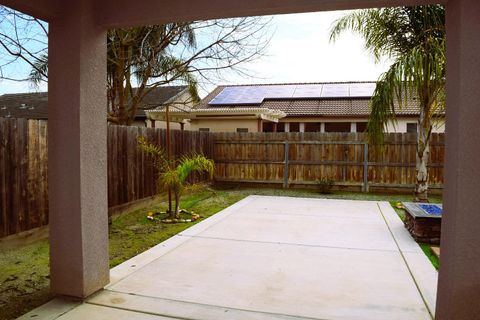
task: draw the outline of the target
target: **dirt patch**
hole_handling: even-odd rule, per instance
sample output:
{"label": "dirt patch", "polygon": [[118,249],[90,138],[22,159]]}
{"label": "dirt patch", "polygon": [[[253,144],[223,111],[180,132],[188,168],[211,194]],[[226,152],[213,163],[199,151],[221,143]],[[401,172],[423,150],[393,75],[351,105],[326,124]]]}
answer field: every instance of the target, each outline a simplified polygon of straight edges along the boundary
{"label": "dirt patch", "polygon": [[49,277],[49,248],[47,239],[18,249],[0,252],[0,320],[13,319],[46,302],[52,298],[52,296],[49,291],[50,282]]}

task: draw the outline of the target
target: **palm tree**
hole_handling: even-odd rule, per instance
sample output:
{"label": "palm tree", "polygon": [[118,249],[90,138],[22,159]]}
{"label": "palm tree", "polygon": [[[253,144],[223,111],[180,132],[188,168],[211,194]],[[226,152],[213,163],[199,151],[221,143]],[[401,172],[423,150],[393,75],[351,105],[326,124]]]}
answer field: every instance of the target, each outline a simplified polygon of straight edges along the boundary
{"label": "palm tree", "polygon": [[205,172],[209,174],[210,179],[213,178],[214,170],[214,162],[202,155],[198,154],[191,156],[186,156],[181,159],[176,167],[168,167],[164,173],[160,175],[157,182],[160,190],[172,190],[174,195],[175,203],[175,209],[172,218],[178,219],[180,214],[180,199],[186,187],[185,183],[190,174],[194,172],[198,172],[200,173]]}
{"label": "palm tree", "polygon": [[169,212],[170,218],[174,219],[178,219],[180,214],[180,203],[181,197],[186,187],[186,180],[193,172],[208,173],[210,180],[213,176],[214,172],[214,162],[203,155],[199,154],[194,154],[190,156],[185,156],[181,158],[176,166],[173,161],[169,160],[165,150],[161,147],[149,142],[141,135],[137,140],[139,149],[151,156],[154,160],[158,173],[157,187],[159,191],[172,190],[174,195],[175,205],[175,210]]}
{"label": "palm tree", "polygon": [[[188,68],[188,62],[175,56],[176,52],[172,48],[181,42],[185,47],[194,49],[197,45],[195,31],[192,27],[192,23],[170,23],[162,25],[153,25],[124,29],[113,29],[108,32],[107,39],[108,48],[107,55],[108,112],[108,120],[116,124],[131,125],[135,118],[140,103],[144,97],[157,87],[174,82],[186,83],[194,102],[198,101],[197,80]],[[136,88],[131,84],[134,79]]]}
{"label": "palm tree", "polygon": [[363,36],[366,49],[373,54],[377,62],[385,57],[394,61],[389,70],[382,74],[378,80],[371,102],[371,111],[367,128],[369,141],[375,145],[382,145],[387,123],[391,121],[395,122],[395,112],[397,108],[401,109],[408,99],[417,98],[419,105],[419,115],[417,122],[416,169],[415,201],[428,201],[428,171],[429,147],[434,118],[444,113],[445,103],[445,79],[446,63],[445,20],[445,8],[439,4],[429,6],[403,7],[362,10],[350,13],[335,22],[331,31],[331,40],[336,40],[345,30],[350,30]]}

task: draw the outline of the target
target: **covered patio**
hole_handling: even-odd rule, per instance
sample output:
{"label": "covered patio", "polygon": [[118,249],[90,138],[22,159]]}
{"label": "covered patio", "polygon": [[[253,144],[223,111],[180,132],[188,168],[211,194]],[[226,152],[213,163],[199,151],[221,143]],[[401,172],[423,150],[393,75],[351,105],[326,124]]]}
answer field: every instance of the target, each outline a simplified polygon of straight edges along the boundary
{"label": "covered patio", "polygon": [[83,304],[58,299],[28,314],[22,318],[75,319],[305,319],[426,319],[432,319],[435,308],[437,272],[404,227],[402,222],[388,202],[314,199],[258,196],[249,196],[243,200],[111,270],[111,283],[102,291],[86,300]]}
{"label": "covered patio", "polygon": [[[480,247],[478,201],[480,170],[478,165],[480,138],[476,131],[480,122],[480,91],[478,87],[480,80],[480,37],[480,2],[473,0],[452,0],[446,1],[424,0],[264,0],[227,1],[147,0],[134,2],[125,0],[107,1],[81,0],[64,1],[50,0],[1,0],[0,3],[49,22],[49,189],[51,257],[51,285],[54,293],[83,299],[102,289],[110,283],[110,271],[108,267],[108,250],[106,132],[106,30],[110,28],[188,20],[373,7],[426,4],[444,2],[447,9],[447,57],[448,63],[446,129],[446,169],[444,199],[444,216],[442,238],[442,255],[436,309],[436,319],[473,319],[480,314]],[[99,308],[88,303],[84,308]],[[117,273],[113,272],[112,281]]]}

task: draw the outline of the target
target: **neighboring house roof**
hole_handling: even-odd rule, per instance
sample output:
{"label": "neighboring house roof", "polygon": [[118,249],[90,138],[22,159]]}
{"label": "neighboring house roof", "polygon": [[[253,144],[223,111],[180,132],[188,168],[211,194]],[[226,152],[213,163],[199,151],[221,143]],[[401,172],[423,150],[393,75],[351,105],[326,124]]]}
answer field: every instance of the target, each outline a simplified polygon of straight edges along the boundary
{"label": "neighboring house roof", "polygon": [[[0,96],[0,117],[24,118],[33,119],[48,119],[48,92],[38,92],[36,93],[27,93],[5,94]],[[188,86],[162,86],[154,89],[146,95],[140,104],[140,108],[137,112],[136,118],[147,118],[144,110],[148,110],[160,107],[167,103],[175,100],[179,95],[188,90]]]}
{"label": "neighboring house roof", "polygon": [[48,118],[48,92],[39,92],[37,93],[28,93],[6,94],[0,96],[0,117],[24,118],[33,119],[42,119],[44,120]]}
{"label": "neighboring house roof", "polygon": [[161,107],[170,102],[172,102],[179,96],[185,92],[188,92],[188,86],[161,86],[154,89],[150,92],[143,98],[140,106],[135,117],[140,118],[147,118],[144,110],[148,110],[155,109]]}
{"label": "neighboring house roof", "polygon": [[[239,108],[266,108],[284,112],[287,117],[367,117],[370,113],[369,102],[376,82],[324,82],[322,83],[294,83],[250,85],[225,85],[219,86],[198,103],[195,108],[218,110],[226,108],[234,109]],[[416,116],[419,112],[418,102],[413,98],[402,104],[402,108],[397,108],[396,116]],[[325,85],[334,90],[326,97],[320,97],[321,87]],[[337,85],[341,90],[346,89],[347,94],[342,96],[342,94],[335,96],[335,89]],[[355,94],[346,87],[355,87],[360,94]],[[237,97],[233,88],[239,88]],[[313,93],[317,87],[319,94]],[[303,96],[296,93],[303,92]],[[282,85],[286,90],[282,91]],[[226,88],[229,92],[224,91]]]}

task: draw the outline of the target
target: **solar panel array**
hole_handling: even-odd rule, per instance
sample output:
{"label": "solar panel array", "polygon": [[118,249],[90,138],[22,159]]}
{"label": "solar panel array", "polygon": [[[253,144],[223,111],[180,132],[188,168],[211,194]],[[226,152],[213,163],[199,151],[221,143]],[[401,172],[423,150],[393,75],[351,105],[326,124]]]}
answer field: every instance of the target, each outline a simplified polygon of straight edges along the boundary
{"label": "solar panel array", "polygon": [[375,83],[331,83],[327,84],[313,84],[281,85],[245,86],[226,87],[208,103],[211,105],[242,105],[261,104],[266,99],[292,99],[351,98],[364,98],[372,96],[375,88]]}

